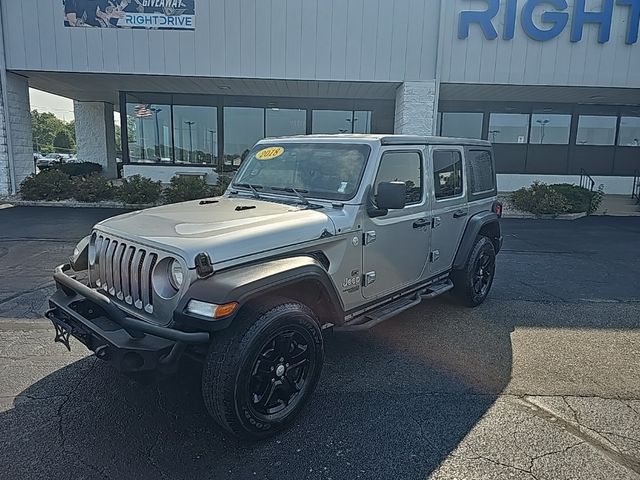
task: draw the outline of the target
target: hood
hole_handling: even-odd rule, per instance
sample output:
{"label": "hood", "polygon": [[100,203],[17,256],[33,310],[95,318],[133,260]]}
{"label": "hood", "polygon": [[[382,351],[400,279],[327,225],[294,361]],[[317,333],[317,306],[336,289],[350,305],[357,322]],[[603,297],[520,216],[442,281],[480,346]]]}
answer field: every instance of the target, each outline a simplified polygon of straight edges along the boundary
{"label": "hood", "polygon": [[298,244],[318,239],[327,234],[335,235],[335,225],[324,212],[303,206],[271,202],[251,198],[231,197],[222,197],[207,201],[212,203],[201,204],[197,201],[168,205],[126,214],[103,221],[96,225],[96,230],[174,253],[184,258],[190,267],[194,267],[195,256],[202,252],[208,252],[214,264],[251,254],[267,251],[284,246]]}

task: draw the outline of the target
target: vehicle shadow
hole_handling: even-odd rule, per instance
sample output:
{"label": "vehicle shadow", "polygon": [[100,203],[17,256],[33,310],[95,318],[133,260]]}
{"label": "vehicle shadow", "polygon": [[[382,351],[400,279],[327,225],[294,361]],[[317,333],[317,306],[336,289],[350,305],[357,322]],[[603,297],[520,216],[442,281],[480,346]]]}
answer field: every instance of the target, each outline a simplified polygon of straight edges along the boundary
{"label": "vehicle shadow", "polygon": [[257,443],[242,442],[228,436],[211,423],[201,399],[199,369],[191,363],[183,365],[177,376],[148,384],[136,383],[90,356],[57,371],[29,387],[16,398],[12,409],[0,414],[0,437],[5,446],[3,456],[14,460],[0,467],[0,477],[9,478],[269,478],[423,478],[434,470],[476,424],[510,380],[512,359],[510,335],[512,323],[491,318],[491,301],[474,311],[458,306],[445,299],[420,306],[364,334],[332,334],[326,339],[326,361],[320,384],[307,409],[291,430],[273,439]]}

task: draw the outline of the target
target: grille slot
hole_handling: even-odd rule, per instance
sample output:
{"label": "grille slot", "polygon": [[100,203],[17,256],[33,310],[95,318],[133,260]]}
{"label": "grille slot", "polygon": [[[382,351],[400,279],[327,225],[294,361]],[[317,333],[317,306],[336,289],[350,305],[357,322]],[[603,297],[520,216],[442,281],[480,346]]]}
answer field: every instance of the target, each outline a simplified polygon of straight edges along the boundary
{"label": "grille slot", "polygon": [[96,274],[95,285],[110,296],[115,298],[149,314],[153,314],[153,304],[154,298],[151,281],[153,269],[158,260],[158,255],[143,248],[131,245],[126,242],[110,238],[104,235],[99,235],[96,242],[98,250],[98,265],[94,270]]}

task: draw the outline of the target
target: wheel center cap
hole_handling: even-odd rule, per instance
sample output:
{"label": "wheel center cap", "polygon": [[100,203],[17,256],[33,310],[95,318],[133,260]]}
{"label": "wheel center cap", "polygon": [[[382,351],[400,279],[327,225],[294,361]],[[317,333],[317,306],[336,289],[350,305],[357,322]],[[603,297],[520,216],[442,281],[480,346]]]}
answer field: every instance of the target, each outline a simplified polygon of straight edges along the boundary
{"label": "wheel center cap", "polygon": [[278,365],[275,372],[278,377],[282,377],[284,375],[285,371],[286,370],[284,365]]}

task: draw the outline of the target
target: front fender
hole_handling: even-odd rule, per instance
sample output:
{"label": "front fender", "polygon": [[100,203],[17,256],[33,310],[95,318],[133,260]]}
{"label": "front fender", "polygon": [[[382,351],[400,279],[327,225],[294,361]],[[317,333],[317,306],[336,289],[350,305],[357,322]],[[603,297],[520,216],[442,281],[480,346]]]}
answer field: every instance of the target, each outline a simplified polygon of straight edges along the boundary
{"label": "front fender", "polygon": [[233,316],[218,320],[196,318],[192,315],[184,313],[188,301],[193,299],[218,304],[237,302],[241,305],[238,311],[251,300],[277,290],[290,289],[291,298],[299,297],[300,292],[296,292],[296,286],[310,281],[322,288],[323,306],[330,311],[323,312],[323,316],[343,316],[343,306],[339,296],[326,270],[318,260],[309,256],[298,256],[268,261],[263,263],[246,265],[219,272],[211,277],[194,282],[178,305],[174,318],[179,327],[189,329],[220,330],[229,326],[233,320]]}

